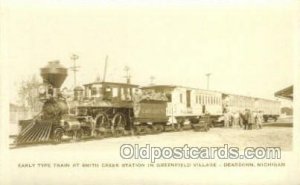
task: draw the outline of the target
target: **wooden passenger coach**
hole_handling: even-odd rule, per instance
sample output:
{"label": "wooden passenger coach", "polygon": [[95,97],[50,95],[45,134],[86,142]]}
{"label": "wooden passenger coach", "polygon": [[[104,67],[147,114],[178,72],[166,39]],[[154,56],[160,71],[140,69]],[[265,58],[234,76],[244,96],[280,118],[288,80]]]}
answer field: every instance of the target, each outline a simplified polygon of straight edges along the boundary
{"label": "wooden passenger coach", "polygon": [[280,114],[280,102],[278,101],[260,98],[245,96],[240,95],[228,94],[223,93],[223,101],[224,109],[226,109],[226,111],[233,112],[244,112],[246,108],[247,109],[256,112],[262,111],[264,119],[266,121],[270,118],[277,120]]}

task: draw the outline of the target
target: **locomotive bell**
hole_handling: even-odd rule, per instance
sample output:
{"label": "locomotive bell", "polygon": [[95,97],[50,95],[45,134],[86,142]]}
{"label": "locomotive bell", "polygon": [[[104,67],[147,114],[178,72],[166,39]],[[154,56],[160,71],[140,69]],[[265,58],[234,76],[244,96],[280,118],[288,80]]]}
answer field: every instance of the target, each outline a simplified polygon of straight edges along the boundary
{"label": "locomotive bell", "polygon": [[44,83],[48,83],[52,85],[55,88],[60,88],[67,76],[67,68],[66,68],[60,64],[58,60],[56,61],[52,61],[48,62],[48,65],[43,68],[41,68],[41,75],[43,79]]}

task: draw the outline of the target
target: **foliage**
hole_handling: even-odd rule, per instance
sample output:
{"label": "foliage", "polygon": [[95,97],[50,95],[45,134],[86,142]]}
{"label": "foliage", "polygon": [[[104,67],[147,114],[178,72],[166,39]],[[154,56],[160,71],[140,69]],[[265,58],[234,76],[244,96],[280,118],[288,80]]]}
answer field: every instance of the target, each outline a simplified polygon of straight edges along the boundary
{"label": "foliage", "polygon": [[33,75],[27,80],[23,80],[21,83],[18,94],[21,101],[22,105],[28,109],[33,112],[38,112],[41,108],[41,103],[39,100],[39,95],[38,91],[39,87],[42,83],[43,82],[39,81],[35,75]]}

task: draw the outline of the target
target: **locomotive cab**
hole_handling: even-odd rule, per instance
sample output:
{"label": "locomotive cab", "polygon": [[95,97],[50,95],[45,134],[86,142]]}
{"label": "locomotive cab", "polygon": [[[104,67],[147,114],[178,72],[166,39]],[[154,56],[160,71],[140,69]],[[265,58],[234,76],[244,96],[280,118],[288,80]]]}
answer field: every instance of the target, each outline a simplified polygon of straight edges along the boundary
{"label": "locomotive cab", "polygon": [[97,82],[93,83],[84,85],[85,87],[85,99],[95,99],[100,100],[117,102],[120,101],[132,101],[132,99],[133,93],[138,86],[136,85],[124,83],[106,82]]}

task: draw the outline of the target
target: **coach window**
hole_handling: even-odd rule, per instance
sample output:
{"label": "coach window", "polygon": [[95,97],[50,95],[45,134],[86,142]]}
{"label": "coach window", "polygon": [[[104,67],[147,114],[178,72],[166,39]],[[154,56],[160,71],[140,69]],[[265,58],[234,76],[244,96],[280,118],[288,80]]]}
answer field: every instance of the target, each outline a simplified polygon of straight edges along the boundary
{"label": "coach window", "polygon": [[172,102],[172,94],[171,93],[167,93],[166,96],[168,100],[168,102]]}
{"label": "coach window", "polygon": [[125,88],[126,98],[126,100],[131,100],[131,92],[132,92],[131,88]]}
{"label": "coach window", "polygon": [[120,96],[121,100],[125,100],[124,89],[125,88],[120,88]]}
{"label": "coach window", "polygon": [[183,103],[183,96],[184,95],[180,94],[180,103]]}
{"label": "coach window", "polygon": [[93,87],[91,91],[91,95],[94,96],[97,94],[97,88],[95,87]]}
{"label": "coach window", "polygon": [[118,95],[118,88],[112,88],[112,97],[117,97]]}
{"label": "coach window", "polygon": [[110,87],[106,87],[105,90],[104,95],[105,99],[111,99],[112,97],[112,88]]}

